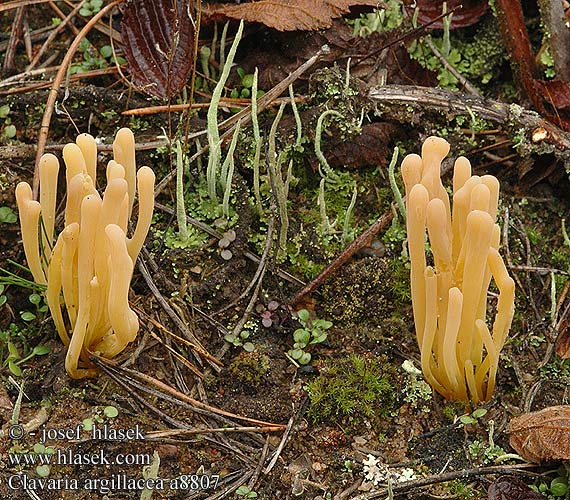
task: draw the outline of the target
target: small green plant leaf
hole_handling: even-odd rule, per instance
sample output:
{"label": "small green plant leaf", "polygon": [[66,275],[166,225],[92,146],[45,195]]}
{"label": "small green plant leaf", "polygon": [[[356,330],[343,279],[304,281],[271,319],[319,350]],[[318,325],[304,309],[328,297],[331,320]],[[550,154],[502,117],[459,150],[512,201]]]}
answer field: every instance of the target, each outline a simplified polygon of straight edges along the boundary
{"label": "small green plant leaf", "polygon": [[11,224],[16,222],[17,220],[17,216],[15,212],[9,207],[5,206],[1,206],[3,207],[0,207],[0,223],[6,223]]}
{"label": "small green plant leaf", "polygon": [[251,342],[245,342],[243,345],[243,349],[247,352],[253,352],[255,349],[255,347],[253,343]]}
{"label": "small green plant leaf", "polygon": [[311,354],[303,351],[301,356],[298,360],[299,364],[304,365],[306,365],[310,363],[311,359]]}
{"label": "small green plant leaf", "polygon": [[28,311],[21,311],[20,315],[23,320],[27,322],[33,321],[36,317],[35,314],[32,313]]}
{"label": "small green plant leaf", "polygon": [[320,332],[316,334],[310,342],[310,344],[315,344],[324,342],[327,338],[327,333],[323,332]]}
{"label": "small green plant leaf", "polygon": [[44,355],[48,354],[50,352],[50,348],[47,346],[41,345],[37,345],[39,346],[35,346],[32,352],[33,352],[33,354],[37,356]]}
{"label": "small green plant leaf", "polygon": [[305,329],[298,329],[294,332],[293,336],[295,343],[303,344],[305,346],[309,343],[311,339],[311,335],[309,331]]}
{"label": "small green plant leaf", "polygon": [[18,376],[18,377],[22,375],[22,371],[20,367],[12,360],[9,360],[8,363],[8,367],[10,371],[13,375]]}
{"label": "small green plant leaf", "polygon": [[472,412],[472,416],[474,419],[478,419],[484,416],[488,411],[488,410],[484,408],[481,408],[477,409]]}
{"label": "small green plant leaf", "polygon": [[7,125],[4,130],[4,136],[9,139],[15,138],[17,131],[16,127],[12,124],[8,125]]}
{"label": "small green plant leaf", "polygon": [[310,316],[310,314],[308,310],[306,309],[300,309],[297,313],[298,319],[302,322],[306,322],[309,320]]}
{"label": "small green plant leaf", "polygon": [[465,425],[474,424],[476,423],[476,420],[472,417],[468,415],[462,415],[459,419],[461,423]]}
{"label": "small green plant leaf", "polygon": [[34,452],[38,454],[42,454],[45,453],[46,448],[44,444],[40,443],[35,443],[33,447]]}
{"label": "small green plant leaf", "polygon": [[50,474],[50,466],[48,465],[41,465],[36,467],[36,472],[39,477],[48,477]]}
{"label": "small green plant leaf", "polygon": [[41,301],[41,296],[38,294],[34,293],[29,295],[29,301],[33,304],[37,306]]}
{"label": "small green plant leaf", "polygon": [[108,418],[115,418],[117,417],[119,413],[117,408],[113,406],[106,406],[103,411],[104,415]]}
{"label": "small green plant leaf", "polygon": [[102,57],[106,58],[110,58],[112,56],[113,52],[112,48],[110,45],[106,45],[102,47],[101,47],[100,51],[99,51]]}
{"label": "small green plant leaf", "polygon": [[94,422],[92,418],[87,418],[82,421],[82,423],[83,429],[87,431],[88,432],[92,431],[94,424]]}

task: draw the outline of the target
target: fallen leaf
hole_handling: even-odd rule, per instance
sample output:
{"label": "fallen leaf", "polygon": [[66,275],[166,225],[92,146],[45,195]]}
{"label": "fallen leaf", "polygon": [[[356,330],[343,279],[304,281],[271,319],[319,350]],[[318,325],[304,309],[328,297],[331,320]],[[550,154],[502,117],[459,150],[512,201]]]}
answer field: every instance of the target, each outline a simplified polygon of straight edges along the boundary
{"label": "fallen leaf", "polygon": [[513,476],[501,476],[493,483],[488,487],[488,500],[544,500],[546,497],[541,494],[534,491],[521,480]]}
{"label": "fallen leaf", "polygon": [[570,325],[567,320],[563,320],[559,326],[559,332],[555,351],[558,356],[563,359],[567,359],[570,358]]}
{"label": "fallen leaf", "polygon": [[513,418],[510,423],[510,444],[522,458],[534,463],[540,463],[559,460],[570,460],[570,406],[553,406],[539,411],[526,414]]}
{"label": "fallen leaf", "polygon": [[[448,12],[458,7],[461,7],[453,12],[450,29],[455,29],[469,26],[475,24],[486,12],[488,8],[488,0],[447,0],[446,4]],[[416,0],[415,4],[418,9],[418,22],[420,25],[428,23],[443,14],[442,3],[440,0]],[[430,29],[440,29],[444,26],[441,20],[440,20],[430,25]],[[412,16],[414,8],[407,7]]]}
{"label": "fallen leaf", "polygon": [[570,82],[568,82],[557,80],[536,80],[537,83],[545,99],[551,103],[556,108],[561,109],[570,108]]}
{"label": "fallen leaf", "polygon": [[351,7],[358,6],[366,6],[381,7],[385,5],[375,0],[262,0],[251,3],[235,4],[224,4],[205,6],[202,13],[209,21],[224,21],[228,19],[242,19],[247,22],[257,22],[280,31],[309,30],[316,30],[330,27],[334,18],[338,18],[349,12]]}
{"label": "fallen leaf", "polygon": [[189,74],[193,66],[194,40],[194,26],[191,18],[192,12],[185,0],[133,0],[126,5],[123,15],[121,36],[126,59],[133,84],[152,96],[166,99],[178,93],[185,86]]}

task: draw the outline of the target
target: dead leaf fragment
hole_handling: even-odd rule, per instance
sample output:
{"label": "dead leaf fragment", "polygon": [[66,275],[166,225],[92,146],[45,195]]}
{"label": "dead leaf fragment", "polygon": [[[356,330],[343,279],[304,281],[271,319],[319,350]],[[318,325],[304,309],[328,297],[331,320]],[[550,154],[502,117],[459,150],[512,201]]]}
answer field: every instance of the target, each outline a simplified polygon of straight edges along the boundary
{"label": "dead leaf fragment", "polygon": [[526,414],[513,418],[510,423],[510,444],[522,458],[534,463],[540,463],[559,460],[570,460],[570,406],[553,406],[539,411]]}
{"label": "dead leaf fragment", "polygon": [[[486,12],[489,6],[487,0],[448,0],[446,3],[447,12],[456,9],[453,13],[450,29],[455,29],[469,26],[475,24]],[[413,5],[417,6],[419,12],[418,17],[418,23],[423,24],[429,23],[434,19],[442,15],[443,11],[441,0],[417,0]],[[441,20],[440,20],[430,25],[430,29],[440,29],[444,26]],[[410,15],[413,15],[414,8],[408,8]]]}
{"label": "dead leaf fragment", "polygon": [[570,325],[567,320],[563,320],[559,327],[559,332],[556,346],[555,350],[557,355],[562,359],[566,359],[570,358]]}
{"label": "dead leaf fragment", "polygon": [[122,29],[121,34],[125,55],[133,83],[143,91],[153,96],[166,99],[178,93],[183,87],[193,66],[194,40],[194,28],[188,3],[184,0],[136,0],[128,3],[125,8],[121,25]]}
{"label": "dead leaf fragment", "polygon": [[251,3],[211,5],[203,10],[203,15],[211,21],[224,21],[228,19],[243,20],[247,22],[257,22],[280,31],[313,30],[328,28],[332,25],[332,20],[349,12],[351,7],[358,6],[372,6],[380,8],[384,5],[376,0],[262,0]]}

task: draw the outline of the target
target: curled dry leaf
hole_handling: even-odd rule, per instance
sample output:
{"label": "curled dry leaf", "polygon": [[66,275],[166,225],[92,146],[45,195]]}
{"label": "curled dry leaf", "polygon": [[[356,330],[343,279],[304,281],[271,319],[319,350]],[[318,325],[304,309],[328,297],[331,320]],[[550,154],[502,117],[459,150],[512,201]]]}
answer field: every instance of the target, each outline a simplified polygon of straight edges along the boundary
{"label": "curled dry leaf", "polygon": [[544,500],[546,497],[541,494],[534,491],[521,480],[513,476],[501,476],[493,483],[488,487],[488,500]]}
{"label": "curled dry leaf", "polygon": [[247,22],[257,22],[280,31],[309,30],[316,30],[330,27],[333,19],[348,13],[351,7],[358,6],[371,6],[380,8],[386,5],[376,0],[262,0],[251,3],[233,4],[222,4],[205,6],[203,10],[203,16],[211,21],[224,21],[228,19],[242,19]]}
{"label": "curled dry leaf", "polygon": [[[458,9],[452,13],[451,30],[468,26],[476,23],[485,13],[488,9],[489,5],[487,0],[448,0],[446,4],[448,12],[456,8]],[[426,24],[430,22],[443,14],[442,3],[440,0],[416,0],[415,4],[419,10],[418,21],[421,24]],[[433,29],[441,29],[443,25],[442,21],[438,20],[430,26]],[[409,15],[413,15],[414,8],[408,7]]]}
{"label": "curled dry leaf", "polygon": [[193,14],[187,0],[133,0],[126,4],[123,16],[121,36],[130,74],[134,84],[145,92],[153,96],[166,99],[178,93],[183,87],[193,66],[194,42],[194,27],[192,18]]}
{"label": "curled dry leaf", "polygon": [[513,418],[510,423],[510,444],[520,456],[531,462],[538,463],[560,460],[570,460],[570,406],[553,406],[539,411],[526,414]]}

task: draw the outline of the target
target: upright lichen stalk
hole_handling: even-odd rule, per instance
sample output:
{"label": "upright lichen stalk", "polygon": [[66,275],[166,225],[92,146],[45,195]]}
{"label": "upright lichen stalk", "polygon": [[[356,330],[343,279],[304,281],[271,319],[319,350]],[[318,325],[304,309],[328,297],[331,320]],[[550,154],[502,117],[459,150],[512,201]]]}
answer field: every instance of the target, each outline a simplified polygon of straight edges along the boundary
{"label": "upright lichen stalk", "polygon": [[[402,163],[402,175],[406,189],[408,246],[411,264],[411,288],[416,334],[421,353],[422,370],[426,379],[434,389],[448,399],[471,400],[476,403],[490,399],[494,391],[500,351],[504,345],[514,312],[514,281],[509,276],[503,261],[498,252],[500,232],[496,219],[499,194],[499,181],[491,175],[472,176],[470,162],[462,156],[455,161],[453,183],[453,214],[449,197],[440,179],[441,162],[449,152],[449,145],[443,138],[431,137],[424,142],[421,157],[413,154],[406,156]],[[496,308],[496,314],[491,332],[486,324],[487,306],[487,292],[492,277],[500,292]],[[425,243],[426,227],[433,256],[433,266],[426,264]]]}
{"label": "upright lichen stalk", "polygon": [[[16,197],[20,217],[25,254],[35,281],[47,285],[46,298],[58,333],[68,350],[65,363],[67,372],[75,379],[96,374],[88,357],[94,352],[111,359],[122,351],[136,336],[139,327],[137,315],[129,307],[128,294],[135,261],[142,247],[151,223],[154,205],[154,174],[150,168],[144,166],[136,172],[134,138],[130,129],[120,129],[113,145],[114,159],[108,162],[106,173],[106,187],[102,197],[96,189],[97,149],[95,139],[87,134],[80,135],[75,143],[64,146],[63,155],[66,166],[66,203],[63,229],[52,248],[54,229],[59,162],[54,155],[46,154],[40,159],[40,202],[33,200],[30,185],[22,181],[16,188]],[[139,199],[137,223],[131,238],[126,237],[136,191]]]}

